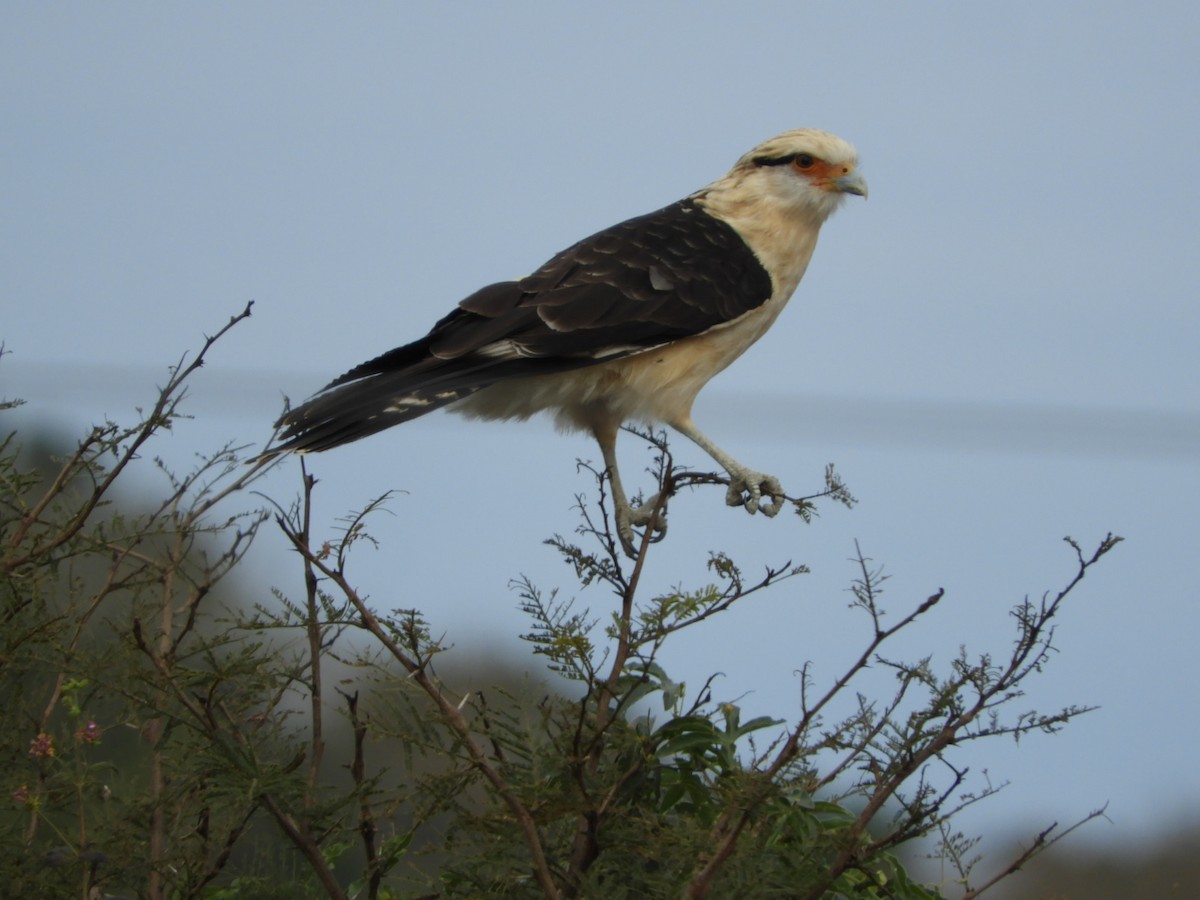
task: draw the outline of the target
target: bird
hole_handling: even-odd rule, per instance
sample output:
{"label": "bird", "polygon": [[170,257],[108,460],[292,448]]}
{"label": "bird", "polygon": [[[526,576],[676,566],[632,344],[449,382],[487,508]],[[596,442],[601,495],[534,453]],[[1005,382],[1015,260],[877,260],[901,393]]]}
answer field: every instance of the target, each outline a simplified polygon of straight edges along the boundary
{"label": "bird", "polygon": [[692,420],[693,401],[708,381],[738,358],[772,326],[804,275],[823,224],[849,195],[868,196],[854,146],[829,132],[803,127],[771,137],[740,157],[726,175],[662,209],[613,225],[575,243],[526,276],[488,285],[467,296],[423,337],[350,369],[301,405],[286,410],[275,426],[277,444],[262,455],[329,450],[445,407],[473,419],[523,420],[541,412],[552,412],[560,429],[589,431],[599,445],[611,491],[616,532],[626,553],[635,555],[635,528],[649,528],[659,540],[666,530],[657,495],[633,507],[626,494],[616,461],[617,434],[626,423],[667,424],[703,449],[729,476],[726,503],[769,516],[777,515],[786,497],[778,479],[744,466],[714,443]]}

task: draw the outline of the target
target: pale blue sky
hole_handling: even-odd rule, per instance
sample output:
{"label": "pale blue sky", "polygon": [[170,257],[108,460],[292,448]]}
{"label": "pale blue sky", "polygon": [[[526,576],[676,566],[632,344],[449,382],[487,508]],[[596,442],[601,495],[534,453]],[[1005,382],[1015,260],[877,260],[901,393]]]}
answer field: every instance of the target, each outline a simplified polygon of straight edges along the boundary
{"label": "pale blue sky", "polygon": [[[749,570],[791,558],[815,571],[684,639],[664,662],[674,678],[697,684],[715,668],[727,673],[717,692],[756,713],[785,714],[797,704],[794,671],[808,658],[827,679],[861,646],[866,628],[846,611],[854,539],[892,574],[888,607],[898,613],[944,585],[947,607],[906,648],[945,663],[959,645],[1004,652],[1011,604],[1066,582],[1073,564],[1062,535],[1093,545],[1110,529],[1129,539],[1082,587],[1060,621],[1061,654],[1027,700],[1041,710],[1076,701],[1103,707],[1055,738],[1036,738],[964,760],[1013,785],[963,823],[992,831],[1070,820],[1109,800],[1109,822],[1090,826],[1079,840],[1126,845],[1190,816],[1200,796],[1194,663],[1200,626],[1194,575],[1200,490],[1199,315],[1200,6],[1163,2],[1138,12],[1128,4],[655,4],[3,4],[0,9],[0,295],[3,305],[0,393],[29,399],[29,413],[69,428],[146,403],[165,366],[253,298],[256,315],[219,347],[194,387],[194,421],[157,449],[180,464],[227,441],[264,441],[285,393],[298,400],[353,364],[415,337],[476,286],[525,272],[588,232],[671,201],[719,176],[748,147],[788,127],[826,127],[857,144],[872,192],[829,222],[805,282],[773,332],[701,395],[696,419],[721,445],[797,490],[818,487],[824,463],[835,461],[862,503],[851,513],[832,508],[816,525],[746,518],[709,489],[674,503],[670,538],[648,570],[653,585],[702,583],[705,551],[725,547]],[[422,605],[464,654],[525,653],[511,576],[572,588],[569,573],[539,541],[574,526],[575,458],[598,456],[584,437],[556,435],[548,423],[498,427],[437,415],[314,460],[325,521],[391,488],[407,490],[374,528],[383,549],[359,558],[359,582],[384,606]],[[281,549],[263,542],[257,571],[295,592],[300,582]],[[295,472],[278,472],[267,488],[283,499],[295,492]],[[634,474],[646,460],[626,441],[625,468]],[[676,440],[680,461],[703,467],[702,455]],[[581,598],[600,611],[611,601],[594,590]]]}

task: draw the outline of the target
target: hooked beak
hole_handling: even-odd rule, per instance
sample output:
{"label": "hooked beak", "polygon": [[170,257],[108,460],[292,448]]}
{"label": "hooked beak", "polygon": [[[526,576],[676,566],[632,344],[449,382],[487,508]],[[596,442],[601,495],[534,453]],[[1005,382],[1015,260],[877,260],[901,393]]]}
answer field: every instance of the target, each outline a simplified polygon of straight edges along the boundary
{"label": "hooked beak", "polygon": [[868,187],[864,178],[856,170],[831,180],[830,185],[839,192],[861,196],[866,198],[868,194]]}

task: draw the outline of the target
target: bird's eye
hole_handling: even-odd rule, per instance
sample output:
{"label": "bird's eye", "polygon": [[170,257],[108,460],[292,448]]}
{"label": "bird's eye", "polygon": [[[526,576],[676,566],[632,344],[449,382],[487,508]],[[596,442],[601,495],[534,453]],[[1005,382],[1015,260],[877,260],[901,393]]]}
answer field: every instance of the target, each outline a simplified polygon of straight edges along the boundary
{"label": "bird's eye", "polygon": [[794,161],[794,165],[798,168],[804,170],[811,168],[815,163],[815,159],[812,155],[805,153],[800,153],[795,156]]}

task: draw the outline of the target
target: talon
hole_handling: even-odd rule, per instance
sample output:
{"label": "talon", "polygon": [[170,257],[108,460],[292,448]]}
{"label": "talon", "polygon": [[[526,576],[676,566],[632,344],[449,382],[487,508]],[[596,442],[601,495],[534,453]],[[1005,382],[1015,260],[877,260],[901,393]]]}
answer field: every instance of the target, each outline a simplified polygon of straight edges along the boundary
{"label": "talon", "polygon": [[743,506],[750,515],[761,511],[765,517],[774,517],[781,511],[785,497],[780,482],[774,477],[751,471],[732,473],[726,496],[726,503],[730,506]]}
{"label": "talon", "polygon": [[634,531],[635,527],[651,529],[650,543],[656,543],[664,539],[667,531],[666,507],[656,517],[655,510],[659,497],[655,495],[636,507],[629,506],[616,510],[617,526],[617,534],[624,550],[629,557],[636,558],[641,540],[641,535]]}
{"label": "talon", "polygon": [[747,499],[743,497],[743,483],[738,479],[731,479],[726,495],[726,504],[732,507],[747,505]]}
{"label": "talon", "polygon": [[768,501],[760,504],[759,511],[768,518],[773,518],[783,509],[785,498],[781,484],[775,478],[769,477],[763,482],[763,495],[768,498]]}

